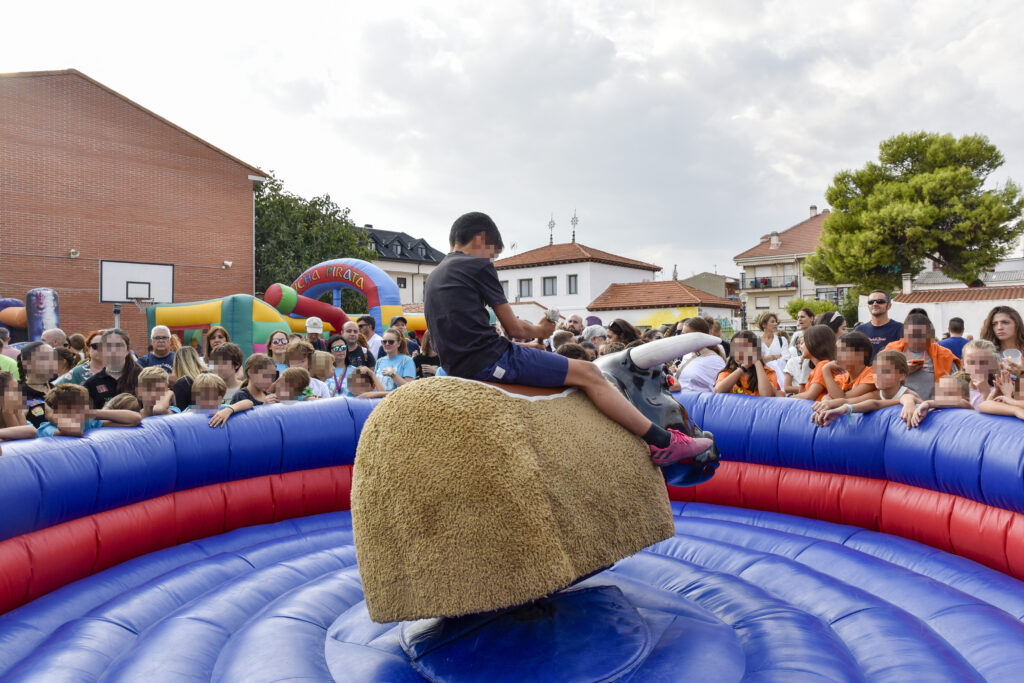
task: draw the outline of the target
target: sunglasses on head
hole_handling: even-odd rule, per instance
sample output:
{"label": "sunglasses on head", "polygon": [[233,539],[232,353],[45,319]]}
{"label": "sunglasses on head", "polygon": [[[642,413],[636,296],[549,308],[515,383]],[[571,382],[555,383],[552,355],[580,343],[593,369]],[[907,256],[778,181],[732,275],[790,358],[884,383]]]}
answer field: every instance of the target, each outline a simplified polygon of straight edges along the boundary
{"label": "sunglasses on head", "polygon": [[885,299],[869,299],[867,302],[868,305],[883,304],[885,304],[889,302]]}

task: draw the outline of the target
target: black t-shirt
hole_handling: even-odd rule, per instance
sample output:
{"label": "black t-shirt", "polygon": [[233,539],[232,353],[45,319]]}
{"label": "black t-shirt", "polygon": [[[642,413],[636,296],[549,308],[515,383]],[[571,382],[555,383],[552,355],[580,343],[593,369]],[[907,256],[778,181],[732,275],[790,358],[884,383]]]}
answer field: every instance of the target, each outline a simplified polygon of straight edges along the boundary
{"label": "black t-shirt", "polygon": [[440,365],[440,361],[439,356],[436,355],[428,356],[421,353],[413,359],[416,369],[417,378],[430,377],[434,376],[434,373],[424,374],[422,367],[424,364],[438,366]]}
{"label": "black t-shirt", "polygon": [[105,403],[110,399],[117,395],[117,379],[111,376],[104,369],[97,373],[91,376],[83,385],[89,392],[91,404],[93,409],[102,409]]}
{"label": "black t-shirt", "polygon": [[348,350],[346,356],[346,365],[356,367],[364,366],[374,368],[376,360],[372,352],[361,346],[357,345],[354,350]]}
{"label": "black t-shirt", "polygon": [[175,404],[179,409],[183,410],[192,404],[192,396],[193,378],[184,376],[176,380],[172,388],[175,399]]}
{"label": "black t-shirt", "polygon": [[242,387],[236,393],[231,401],[231,406],[243,400],[248,400],[252,402],[254,406],[263,405],[263,402],[256,399],[249,393],[247,387]]}
{"label": "black t-shirt", "polygon": [[19,384],[23,396],[26,409],[26,419],[32,426],[38,429],[45,420],[45,392],[41,392],[29,386],[24,381]]}
{"label": "black t-shirt", "polygon": [[430,273],[425,286],[424,311],[433,344],[446,372],[450,375],[472,379],[481,371],[496,362],[512,343],[500,336],[490,323],[486,306],[493,308],[508,303],[491,260],[453,251]]}
{"label": "black t-shirt", "polygon": [[891,320],[884,325],[877,327],[869,322],[856,326],[855,331],[864,333],[872,343],[873,349],[872,359],[890,343],[902,339],[904,334],[903,323]]}

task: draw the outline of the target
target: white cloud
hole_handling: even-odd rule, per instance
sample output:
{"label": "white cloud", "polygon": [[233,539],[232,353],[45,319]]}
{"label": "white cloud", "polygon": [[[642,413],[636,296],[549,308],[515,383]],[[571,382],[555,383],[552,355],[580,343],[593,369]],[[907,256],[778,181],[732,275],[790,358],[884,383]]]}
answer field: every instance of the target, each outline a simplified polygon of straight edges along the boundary
{"label": "white cloud", "polygon": [[0,70],[9,71],[75,67],[249,163],[277,171],[292,191],[307,195],[329,193],[359,221],[424,236],[443,249],[449,225],[464,210],[488,210],[521,250],[546,243],[548,217],[555,212],[557,239],[568,240],[571,211],[580,211],[579,239],[588,245],[655,262],[684,274],[711,268],[732,272],[731,256],[751,246],[761,234],[801,221],[812,203],[824,208],[824,191],[835,172],[873,159],[882,138],[913,129],[987,134],[1008,158],[998,177],[1024,178],[1020,121],[1024,100],[1016,70],[1021,62],[1024,9],[1009,1],[972,5],[938,2],[686,2],[582,0],[575,2],[478,3],[394,2],[362,7],[335,3],[270,4],[180,3],[172,10],[131,3],[107,5],[104,12],[78,4],[38,7],[25,3],[6,8],[5,25],[25,28],[7,33],[0,47]]}

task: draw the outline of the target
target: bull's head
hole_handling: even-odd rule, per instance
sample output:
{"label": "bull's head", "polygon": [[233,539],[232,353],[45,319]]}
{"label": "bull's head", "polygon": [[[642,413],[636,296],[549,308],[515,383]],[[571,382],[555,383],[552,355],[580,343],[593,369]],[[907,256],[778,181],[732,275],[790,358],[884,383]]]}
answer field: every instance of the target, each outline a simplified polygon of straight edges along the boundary
{"label": "bull's head", "polygon": [[[688,333],[658,340],[598,358],[595,362],[607,378],[652,422],[666,428],[674,428],[694,436],[712,437],[710,433],[703,432],[691,425],[687,411],[671,395],[667,378],[662,369],[665,364],[686,354],[721,343],[719,338],[704,333]],[[696,464],[664,468],[668,483],[676,485],[692,485],[710,478],[719,460],[717,448],[713,447],[698,456]]]}

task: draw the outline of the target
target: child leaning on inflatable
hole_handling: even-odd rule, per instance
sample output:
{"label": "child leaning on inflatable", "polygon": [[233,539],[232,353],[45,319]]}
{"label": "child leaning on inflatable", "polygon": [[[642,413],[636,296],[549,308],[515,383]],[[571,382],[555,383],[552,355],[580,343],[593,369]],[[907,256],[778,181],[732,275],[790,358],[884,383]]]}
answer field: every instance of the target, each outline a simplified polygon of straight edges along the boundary
{"label": "child leaning on inflatable", "polygon": [[920,398],[904,384],[909,373],[909,366],[906,358],[902,353],[892,350],[883,350],[876,355],[872,367],[874,382],[877,392],[864,394],[851,398],[845,398],[817,402],[811,419],[820,426],[827,426],[843,415],[851,415],[855,413],[867,413],[891,406],[902,405],[901,419],[909,425],[913,415],[916,404],[920,403]]}
{"label": "child leaning on inflatable", "polygon": [[491,306],[502,327],[512,338],[547,339],[554,333],[558,313],[550,310],[539,324],[530,324],[516,317],[506,298],[491,260],[503,249],[503,242],[499,230],[491,218],[483,213],[473,212],[459,217],[451,228],[449,242],[452,250],[428,277],[425,288],[424,314],[443,368],[447,374],[468,379],[544,387],[572,386],[580,388],[604,414],[649,444],[652,460],[659,465],[667,465],[693,458],[713,445],[710,439],[694,439],[676,430],[667,430],[649,420],[606,380],[598,367],[588,362],[514,344],[499,335],[490,322],[486,307]]}

